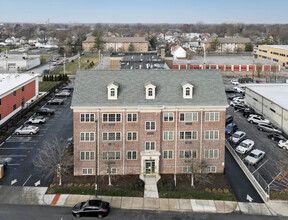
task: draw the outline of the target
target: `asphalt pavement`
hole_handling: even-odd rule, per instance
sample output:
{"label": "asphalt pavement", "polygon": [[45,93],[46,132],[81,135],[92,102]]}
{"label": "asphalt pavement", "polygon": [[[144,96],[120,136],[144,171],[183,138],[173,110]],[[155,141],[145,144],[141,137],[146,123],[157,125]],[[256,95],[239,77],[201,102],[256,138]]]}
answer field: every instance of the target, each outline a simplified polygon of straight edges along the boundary
{"label": "asphalt pavement", "polygon": [[55,109],[55,114],[51,116],[46,116],[46,122],[43,124],[33,124],[39,128],[39,133],[35,135],[11,135],[1,144],[0,151],[0,158],[3,159],[8,160],[8,165],[5,171],[5,176],[0,181],[0,185],[27,186],[48,186],[52,177],[42,176],[34,169],[33,162],[34,157],[37,155],[39,149],[43,148],[43,143],[54,138],[66,140],[73,136],[73,116],[72,111],[70,108],[72,97],[64,98],[64,105],[56,106],[46,106],[46,107]]}

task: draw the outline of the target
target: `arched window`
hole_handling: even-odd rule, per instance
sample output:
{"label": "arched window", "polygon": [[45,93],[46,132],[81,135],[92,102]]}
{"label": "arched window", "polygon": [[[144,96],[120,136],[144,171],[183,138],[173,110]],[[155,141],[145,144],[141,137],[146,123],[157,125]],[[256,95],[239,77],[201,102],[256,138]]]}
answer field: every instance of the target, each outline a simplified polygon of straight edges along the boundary
{"label": "arched window", "polygon": [[190,96],[190,88],[187,87],[186,90],[186,96]]}
{"label": "arched window", "polygon": [[110,92],[110,96],[113,97],[115,96],[115,89],[113,88],[111,88]]}
{"label": "arched window", "polygon": [[148,91],[148,96],[153,96],[153,92],[152,88],[149,88]]}

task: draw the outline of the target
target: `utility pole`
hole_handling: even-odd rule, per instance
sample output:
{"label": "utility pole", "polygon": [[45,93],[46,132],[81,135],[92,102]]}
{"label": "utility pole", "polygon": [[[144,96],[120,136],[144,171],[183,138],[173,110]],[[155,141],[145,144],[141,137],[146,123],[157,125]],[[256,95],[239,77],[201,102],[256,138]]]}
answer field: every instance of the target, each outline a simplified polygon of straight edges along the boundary
{"label": "utility pole", "polygon": [[80,71],[80,62],[81,56],[79,51],[78,64],[78,68]]}
{"label": "utility pole", "polygon": [[66,72],[66,54],[64,52],[64,62],[63,60],[64,64],[64,76]]}
{"label": "utility pole", "polygon": [[98,179],[97,169],[98,171],[98,148],[97,144],[98,140],[97,141],[98,135],[97,137],[98,127],[98,123],[97,125],[98,120],[95,120],[95,132],[96,130],[95,137],[95,144],[96,142],[95,147],[95,196],[97,199],[97,194],[98,187],[97,185],[98,181],[97,177]]}
{"label": "utility pole", "polygon": [[6,62],[6,73],[8,73],[8,62],[7,49],[6,50],[6,54],[5,58]]}
{"label": "utility pole", "polygon": [[252,77],[254,83],[254,78],[255,64],[255,60],[254,49],[253,52],[253,68]]}
{"label": "utility pole", "polygon": [[101,57],[101,52],[99,48],[98,52],[98,56],[99,62],[98,67],[99,65],[99,71],[100,69],[101,62],[101,58],[100,55]]}

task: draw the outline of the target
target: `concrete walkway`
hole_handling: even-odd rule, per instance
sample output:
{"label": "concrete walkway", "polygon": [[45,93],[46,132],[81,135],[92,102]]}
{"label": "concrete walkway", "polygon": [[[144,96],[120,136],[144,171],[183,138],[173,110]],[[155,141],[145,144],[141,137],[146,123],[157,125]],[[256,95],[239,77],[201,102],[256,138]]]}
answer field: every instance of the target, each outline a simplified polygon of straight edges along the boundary
{"label": "concrete walkway", "polygon": [[156,176],[152,176],[148,175],[144,177],[145,188],[144,189],[144,198],[159,198],[157,186],[157,183]]}

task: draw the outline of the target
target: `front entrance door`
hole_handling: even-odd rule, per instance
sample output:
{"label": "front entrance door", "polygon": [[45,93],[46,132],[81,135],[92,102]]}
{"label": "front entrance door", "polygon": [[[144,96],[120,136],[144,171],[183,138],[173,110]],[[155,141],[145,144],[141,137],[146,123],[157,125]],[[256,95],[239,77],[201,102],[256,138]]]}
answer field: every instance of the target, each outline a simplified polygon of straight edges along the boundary
{"label": "front entrance door", "polygon": [[155,160],[146,160],[145,163],[145,173],[148,174],[155,173]]}

